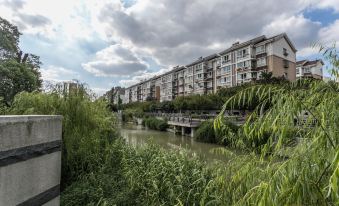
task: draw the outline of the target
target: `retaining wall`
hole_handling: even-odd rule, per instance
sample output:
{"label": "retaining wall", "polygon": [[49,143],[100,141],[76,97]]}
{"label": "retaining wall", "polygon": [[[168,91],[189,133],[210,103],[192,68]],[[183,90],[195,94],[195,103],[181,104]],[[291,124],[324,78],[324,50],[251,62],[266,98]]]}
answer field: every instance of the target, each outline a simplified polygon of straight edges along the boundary
{"label": "retaining wall", "polygon": [[60,204],[60,186],[61,164],[61,154],[62,116],[30,116],[0,116],[0,204],[5,206],[20,205],[28,206],[43,205],[56,206]]}

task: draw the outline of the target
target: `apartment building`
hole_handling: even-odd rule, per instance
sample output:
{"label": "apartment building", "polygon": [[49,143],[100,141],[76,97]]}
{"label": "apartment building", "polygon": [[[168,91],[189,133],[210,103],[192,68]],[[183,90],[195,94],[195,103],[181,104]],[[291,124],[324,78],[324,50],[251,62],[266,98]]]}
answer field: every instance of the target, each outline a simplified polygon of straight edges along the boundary
{"label": "apartment building", "polygon": [[291,81],[296,80],[296,50],[286,34],[282,34],[269,38],[262,36],[253,39],[243,43],[236,42],[228,49],[220,53],[221,57],[221,64],[217,71],[216,80],[217,78],[217,88],[224,87],[231,87],[260,79],[263,72],[272,72],[274,77],[280,77],[282,76]]}
{"label": "apartment building", "polygon": [[199,58],[188,65],[174,67],[171,71],[164,74],[139,83],[126,89],[125,97],[129,102],[140,101],[145,101],[149,99],[154,99],[161,102],[166,101],[170,101],[174,99],[178,96],[186,96],[196,94],[202,95],[203,94],[216,93],[218,89],[232,87],[260,79],[263,72],[272,72],[273,76],[278,77],[283,77],[290,81],[296,81],[296,50],[293,44],[285,33],[268,38],[263,35],[242,43],[237,42],[222,52]]}
{"label": "apartment building", "polygon": [[321,60],[312,60],[314,61],[306,60],[301,60],[303,61],[298,61],[296,64],[296,78],[298,79],[302,78],[306,78],[323,79],[323,70],[324,62]]}

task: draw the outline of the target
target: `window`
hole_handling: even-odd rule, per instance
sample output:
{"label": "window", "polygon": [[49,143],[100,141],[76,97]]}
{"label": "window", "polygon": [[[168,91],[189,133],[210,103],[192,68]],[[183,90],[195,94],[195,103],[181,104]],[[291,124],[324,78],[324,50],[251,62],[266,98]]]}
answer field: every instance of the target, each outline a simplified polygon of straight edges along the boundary
{"label": "window", "polygon": [[246,73],[242,73],[244,74],[238,74],[238,79],[240,80],[242,80],[246,79],[247,76]]}
{"label": "window", "polygon": [[310,73],[310,68],[305,68],[304,73]]}
{"label": "window", "polygon": [[237,53],[237,58],[242,58],[247,56],[248,54],[247,49],[241,49],[243,50],[239,50]]}
{"label": "window", "polygon": [[267,65],[266,64],[266,57],[261,57],[263,58],[258,58],[257,61],[257,66],[259,67]]}
{"label": "window", "polygon": [[298,74],[299,76],[300,72],[300,68],[297,68],[296,70],[296,74]]}
{"label": "window", "polygon": [[264,53],[265,51],[265,45],[260,46],[256,47],[256,54]]}
{"label": "window", "polygon": [[288,53],[286,48],[283,48],[283,54],[284,56],[288,56]]}
{"label": "window", "polygon": [[249,67],[250,65],[250,61],[244,61],[237,64],[238,69],[239,68]]}
{"label": "window", "polygon": [[229,83],[231,81],[231,77],[227,76],[229,77],[224,77],[221,79],[221,83]]}
{"label": "window", "polygon": [[231,66],[225,66],[227,67],[223,67],[223,73],[230,73],[231,71]]}
{"label": "window", "polygon": [[254,73],[251,73],[252,78],[255,78],[256,80],[257,76],[257,72],[252,72]]}
{"label": "window", "polygon": [[229,55],[227,55],[223,57],[223,63],[229,62],[230,60],[230,59]]}
{"label": "window", "polygon": [[285,68],[289,68],[289,64],[288,60],[284,59],[283,62],[284,69]]}

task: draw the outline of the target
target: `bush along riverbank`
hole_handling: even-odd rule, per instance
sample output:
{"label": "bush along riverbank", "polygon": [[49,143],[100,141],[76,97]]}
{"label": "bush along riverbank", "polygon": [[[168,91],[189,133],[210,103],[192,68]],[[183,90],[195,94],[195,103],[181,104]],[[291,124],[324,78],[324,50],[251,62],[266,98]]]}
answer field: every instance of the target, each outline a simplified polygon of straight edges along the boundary
{"label": "bush along riverbank", "polygon": [[162,131],[166,131],[169,125],[167,124],[167,120],[158,119],[154,117],[145,117],[147,118],[143,118],[142,124],[144,125],[142,126],[145,126],[150,129]]}
{"label": "bush along riverbank", "polygon": [[230,121],[224,119],[223,122],[223,128],[217,129],[215,129],[214,124],[215,123],[211,120],[206,121],[201,123],[198,128],[194,135],[195,140],[201,142],[218,144],[227,146],[231,146],[233,141],[235,141],[236,135],[240,130],[240,126],[238,126]]}

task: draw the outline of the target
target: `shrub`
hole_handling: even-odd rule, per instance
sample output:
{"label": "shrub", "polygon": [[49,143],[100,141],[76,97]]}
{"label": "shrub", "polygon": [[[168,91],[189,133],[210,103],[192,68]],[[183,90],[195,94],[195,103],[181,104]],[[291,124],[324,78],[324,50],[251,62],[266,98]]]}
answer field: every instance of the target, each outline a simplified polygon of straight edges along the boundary
{"label": "shrub", "polygon": [[73,92],[66,96],[60,96],[60,94],[54,93],[49,94],[43,93],[30,93],[24,92],[16,95],[12,107],[8,110],[7,114],[14,114],[18,115],[22,114],[59,115],[63,115],[63,128],[62,137],[63,141],[62,154],[62,188],[70,184],[75,181],[84,174],[98,170],[102,165],[105,158],[105,150],[118,135],[114,126],[115,119],[111,112],[106,107],[107,103],[101,100],[97,101],[92,101],[89,96],[85,91],[80,90],[76,92]]}
{"label": "shrub", "polygon": [[202,122],[197,130],[194,135],[195,140],[202,142],[211,143],[216,143],[216,135],[214,130],[213,123],[212,121],[204,121],[206,122]]}
{"label": "shrub", "polygon": [[166,131],[166,130],[168,127],[167,121],[165,120],[158,119],[153,117],[147,117],[149,118],[144,118],[143,121],[143,125],[151,129],[156,130],[162,131]]}

